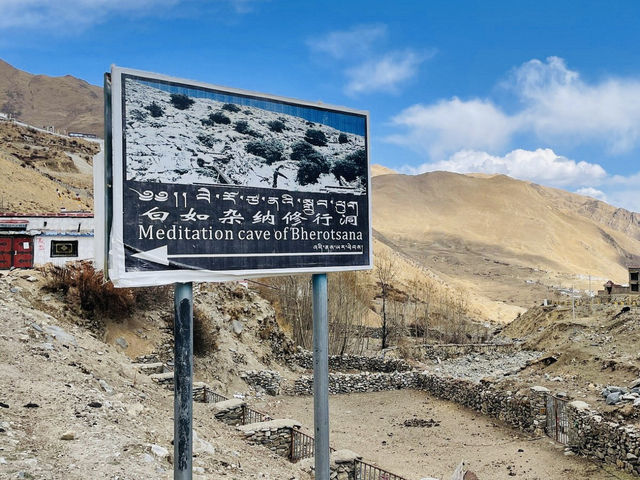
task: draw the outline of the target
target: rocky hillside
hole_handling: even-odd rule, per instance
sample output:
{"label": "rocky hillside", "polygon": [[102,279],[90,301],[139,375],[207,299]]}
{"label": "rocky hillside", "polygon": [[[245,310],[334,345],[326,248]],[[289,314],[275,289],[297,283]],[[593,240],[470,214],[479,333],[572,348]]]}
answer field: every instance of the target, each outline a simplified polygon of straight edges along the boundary
{"label": "rocky hillside", "polygon": [[[78,290],[71,289],[66,293],[42,289],[46,282],[38,271],[15,270],[0,275],[0,455],[0,478],[13,478],[85,480],[91,478],[173,479],[172,453],[173,423],[173,391],[157,384],[133,365],[133,357],[144,354],[162,356],[170,339],[168,332],[172,302],[168,291],[134,314],[113,320],[95,312],[80,312],[77,300]],[[195,381],[210,380],[217,392],[232,394],[256,393],[238,377],[238,371],[253,367],[264,369],[267,363],[274,363],[279,349],[272,348],[274,339],[281,348],[272,310],[252,293],[228,285],[196,293],[197,307],[209,321],[207,325],[214,330],[217,343],[210,346],[211,353],[196,356]],[[215,419],[210,404],[194,403],[194,480],[225,478],[236,479],[264,478],[307,479],[308,475],[295,465],[259,446],[249,446],[236,431]]]}
{"label": "rocky hillside", "polygon": [[10,122],[0,122],[0,170],[4,173],[0,177],[0,190],[1,196],[0,211],[26,213],[39,213],[58,212],[62,208],[72,211],[91,211],[93,203],[93,184],[92,165],[94,156],[100,154],[100,143],[74,138],[68,138]]}
{"label": "rocky hillside", "polygon": [[[575,312],[571,305],[538,306],[527,311],[503,329],[502,336],[519,341],[524,349],[536,350],[545,353],[538,361],[519,374],[520,380],[558,389],[560,384],[573,395],[582,397],[594,405],[604,408],[603,388],[610,385],[624,387],[633,384],[640,374],[640,363],[637,352],[637,346],[640,339],[639,312],[637,307],[624,307],[612,304],[599,304],[595,301],[585,300],[575,306]],[[629,405],[635,400],[631,398],[619,403]],[[637,381],[634,387],[640,385]]]}
{"label": "rocky hillside", "polygon": [[53,126],[56,130],[89,133],[103,137],[103,95],[102,88],[89,84],[85,81],[68,75],[61,77],[52,77],[45,75],[34,75],[15,68],[0,59],[0,112],[12,114],[15,118],[38,127]]}

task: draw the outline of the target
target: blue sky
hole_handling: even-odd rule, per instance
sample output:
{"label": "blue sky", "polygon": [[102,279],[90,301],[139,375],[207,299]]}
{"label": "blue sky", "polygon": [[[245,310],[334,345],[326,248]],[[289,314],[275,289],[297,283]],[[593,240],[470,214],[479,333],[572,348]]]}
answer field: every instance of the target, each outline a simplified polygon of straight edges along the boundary
{"label": "blue sky", "polygon": [[51,75],[73,75],[98,85],[111,63],[210,83],[367,110],[371,113],[371,160],[409,174],[439,169],[466,172],[500,173],[601,198],[617,206],[640,212],[640,25],[640,3],[635,0],[608,2],[530,1],[370,1],[151,0],[0,0],[0,58],[21,69]]}

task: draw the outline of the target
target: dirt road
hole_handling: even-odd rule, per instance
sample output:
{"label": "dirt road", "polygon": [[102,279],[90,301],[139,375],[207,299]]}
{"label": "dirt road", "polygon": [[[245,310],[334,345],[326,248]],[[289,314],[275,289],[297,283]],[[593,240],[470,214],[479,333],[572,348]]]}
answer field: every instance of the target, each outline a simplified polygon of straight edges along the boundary
{"label": "dirt road", "polygon": [[[492,419],[450,403],[433,398],[421,391],[399,391],[332,396],[330,400],[331,445],[336,448],[348,448],[392,472],[412,480],[430,476],[448,480],[457,465],[463,458],[481,480],[505,480],[513,478],[528,480],[605,480],[634,478],[608,466],[608,471],[585,459],[573,456],[565,456],[563,447],[556,444],[546,437],[536,438],[521,434]],[[258,407],[276,416],[296,419],[313,431],[313,397],[285,397],[265,399]],[[424,426],[404,426],[405,421],[409,423]]]}

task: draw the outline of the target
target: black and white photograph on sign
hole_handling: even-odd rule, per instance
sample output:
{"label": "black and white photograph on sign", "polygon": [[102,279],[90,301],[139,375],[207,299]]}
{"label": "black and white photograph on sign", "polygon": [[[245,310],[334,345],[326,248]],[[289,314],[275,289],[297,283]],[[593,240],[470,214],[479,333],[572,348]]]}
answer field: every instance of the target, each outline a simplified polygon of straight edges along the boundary
{"label": "black and white photograph on sign", "polygon": [[193,272],[203,272],[197,278],[217,279],[223,275],[262,276],[272,273],[293,273],[369,269],[372,265],[367,125],[369,115],[365,112],[197,83],[126,69],[117,69],[113,75],[117,88],[114,138],[122,159],[114,173],[115,192],[114,203],[115,225],[111,238],[117,258],[113,276],[146,273],[146,283],[156,283],[155,274],[177,272],[183,280],[195,278]]}
{"label": "black and white photograph on sign", "polygon": [[223,184],[313,192],[348,192],[359,195],[366,193],[367,179],[364,121],[356,122],[342,113],[323,112],[320,121],[314,121],[318,111],[274,102],[266,102],[239,96],[178,87],[162,83],[128,77],[125,81],[127,138],[127,180],[187,184]]}

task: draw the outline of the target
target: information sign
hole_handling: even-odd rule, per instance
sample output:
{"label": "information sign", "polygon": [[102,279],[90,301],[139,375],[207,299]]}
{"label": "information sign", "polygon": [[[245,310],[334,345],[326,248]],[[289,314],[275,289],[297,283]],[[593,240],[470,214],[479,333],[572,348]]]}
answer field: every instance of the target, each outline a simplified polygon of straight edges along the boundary
{"label": "information sign", "polygon": [[368,124],[368,113],[349,109],[226,88],[129,69],[111,67],[112,197],[109,245],[109,278],[118,286],[142,286],[194,281],[220,281],[280,274],[368,269],[372,266]]}

